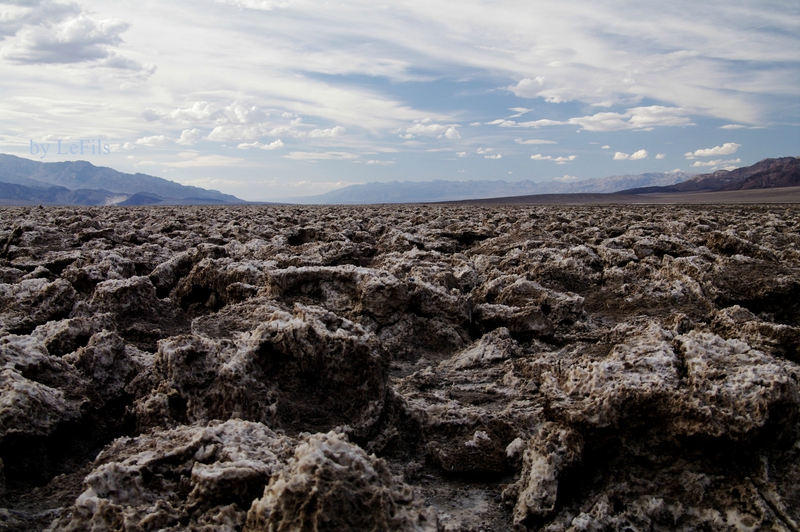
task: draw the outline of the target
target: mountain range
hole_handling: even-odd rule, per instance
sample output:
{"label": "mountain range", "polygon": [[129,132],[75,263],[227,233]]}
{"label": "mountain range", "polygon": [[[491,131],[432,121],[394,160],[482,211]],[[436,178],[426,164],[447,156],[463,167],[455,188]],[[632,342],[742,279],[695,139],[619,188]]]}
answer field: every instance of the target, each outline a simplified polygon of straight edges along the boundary
{"label": "mountain range", "polygon": [[246,202],[236,197],[216,191],[181,184],[161,178],[140,173],[132,174],[123,173],[107,167],[98,167],[86,161],[75,161],[44,163],[6,154],[0,154],[0,204],[61,204],[84,205],[137,205],[160,204],[237,204]]}
{"label": "mountain range", "polygon": [[577,181],[573,178],[543,182],[534,182],[529,180],[513,182],[481,180],[473,181],[458,181],[438,180],[422,182],[398,181],[385,183],[375,182],[341,188],[319,195],[284,199],[287,203],[322,204],[357,204],[435,202],[544,194],[609,193],[636,187],[651,187],[672,185],[688,180],[694,175],[682,172],[669,173],[648,173],[632,175],[617,175],[604,178]]}
{"label": "mountain range", "polygon": [[[699,175],[680,172],[621,175],[580,181],[570,178],[545,182],[522,181],[514,182],[481,180],[477,181],[378,182],[349,186],[320,195],[288,199],[286,203],[327,204],[413,203],[492,199],[520,201],[537,196],[600,195],[606,201],[613,201],[613,195],[641,196],[651,194],[740,191],[800,186],[800,157],[783,157],[763,160],[751,166]],[[246,202],[234,196],[211,190],[181,184],[145,174],[127,174],[105,167],[97,167],[86,161],[44,163],[0,153],[0,205],[165,205],[188,204],[241,204]]]}
{"label": "mountain range", "polygon": [[800,157],[781,157],[783,158],[765,159],[753,165],[732,170],[720,170],[710,174],[697,175],[685,181],[667,186],[650,186],[634,188],[620,191],[619,194],[639,194],[662,193],[695,192],[748,190],[800,186]]}

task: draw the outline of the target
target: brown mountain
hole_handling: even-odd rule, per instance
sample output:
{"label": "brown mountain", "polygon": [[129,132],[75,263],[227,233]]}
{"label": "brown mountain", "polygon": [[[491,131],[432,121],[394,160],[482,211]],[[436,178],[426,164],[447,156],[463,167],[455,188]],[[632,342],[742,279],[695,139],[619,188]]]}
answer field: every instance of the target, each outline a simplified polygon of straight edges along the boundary
{"label": "brown mountain", "polygon": [[739,168],[730,171],[721,170],[708,174],[701,174],[681,183],[667,186],[635,188],[618,192],[618,194],[644,194],[655,193],[728,191],[800,186],[800,157],[783,157],[772,159],[765,159],[751,166]]}

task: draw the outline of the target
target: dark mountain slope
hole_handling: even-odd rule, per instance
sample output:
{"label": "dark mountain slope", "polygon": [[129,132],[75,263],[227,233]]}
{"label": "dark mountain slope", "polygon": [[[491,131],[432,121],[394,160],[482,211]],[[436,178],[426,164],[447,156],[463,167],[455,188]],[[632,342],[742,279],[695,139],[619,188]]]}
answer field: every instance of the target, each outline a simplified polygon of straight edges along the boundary
{"label": "dark mountain slope", "polygon": [[796,186],[800,185],[800,157],[783,157],[783,158],[765,159],[751,166],[739,168],[730,171],[720,170],[710,174],[699,175],[681,183],[667,186],[646,187],[623,190],[617,194],[637,194],[722,191],[727,191]]}

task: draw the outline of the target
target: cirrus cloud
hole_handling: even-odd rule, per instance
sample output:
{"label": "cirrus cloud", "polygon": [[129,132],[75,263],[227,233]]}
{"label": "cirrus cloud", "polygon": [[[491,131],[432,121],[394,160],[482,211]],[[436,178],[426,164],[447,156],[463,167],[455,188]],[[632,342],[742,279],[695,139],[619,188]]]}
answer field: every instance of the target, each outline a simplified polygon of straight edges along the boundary
{"label": "cirrus cloud", "polygon": [[359,155],[347,152],[330,151],[326,152],[307,152],[293,151],[283,157],[294,160],[308,161],[329,160],[348,160],[359,159]]}
{"label": "cirrus cloud", "polygon": [[629,130],[647,130],[657,127],[679,127],[695,125],[687,115],[687,111],[680,108],[660,106],[648,106],[628,109],[625,113],[603,112],[581,117],[574,117],[564,121],[544,119],[522,122],[517,122],[505,119],[499,119],[486,124],[502,127],[531,128],[538,128],[550,126],[580,126],[583,130],[595,132],[607,132]]}
{"label": "cirrus cloud", "polygon": [[737,158],[738,159],[724,160],[719,159],[708,161],[695,161],[692,166],[695,167],[714,167],[727,166],[741,163],[741,159]]}

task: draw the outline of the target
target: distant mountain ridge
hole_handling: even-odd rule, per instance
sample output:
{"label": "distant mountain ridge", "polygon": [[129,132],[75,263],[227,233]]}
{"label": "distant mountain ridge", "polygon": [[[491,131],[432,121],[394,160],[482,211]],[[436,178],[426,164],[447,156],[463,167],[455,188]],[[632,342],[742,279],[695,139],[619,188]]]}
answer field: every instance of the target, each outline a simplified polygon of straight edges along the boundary
{"label": "distant mountain ridge", "polygon": [[204,203],[220,204],[245,202],[237,197],[217,191],[184,185],[161,178],[140,173],[126,174],[107,167],[98,167],[86,161],[75,161],[46,163],[0,153],[0,203],[11,204],[15,202],[25,203],[69,204],[92,205],[123,204],[135,196],[134,201],[145,201],[148,197],[152,203],[135,203],[139,204]]}
{"label": "distant mountain ridge", "polygon": [[695,174],[681,172],[653,173],[618,175],[602,178],[568,182],[562,181],[534,182],[530,180],[515,182],[480,180],[476,181],[455,181],[439,180],[420,182],[411,181],[382,183],[376,182],[345,187],[321,195],[291,198],[283,201],[294,203],[329,204],[409,203],[450,201],[543,194],[598,193],[608,193],[632,187],[658,186],[671,185],[688,180]]}
{"label": "distant mountain ridge", "polygon": [[698,175],[686,181],[672,185],[640,187],[619,191],[620,194],[635,194],[697,192],[726,191],[789,187],[800,186],[800,156],[765,159],[747,167],[743,167],[728,171],[721,170],[708,174]]}

